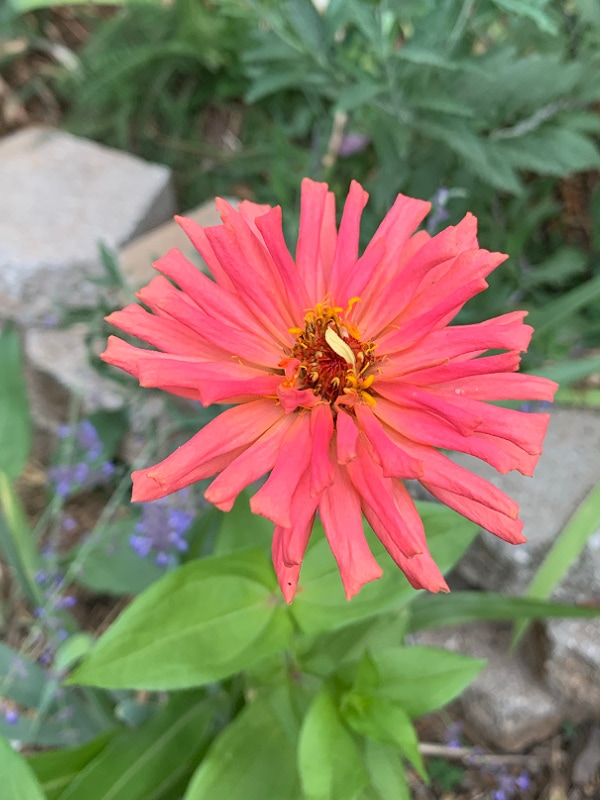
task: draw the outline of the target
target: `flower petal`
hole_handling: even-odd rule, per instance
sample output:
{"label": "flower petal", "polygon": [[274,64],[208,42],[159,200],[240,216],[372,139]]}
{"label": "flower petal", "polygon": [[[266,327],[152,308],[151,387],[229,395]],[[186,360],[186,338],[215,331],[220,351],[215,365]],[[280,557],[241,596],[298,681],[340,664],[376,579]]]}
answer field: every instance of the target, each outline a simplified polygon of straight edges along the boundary
{"label": "flower petal", "polygon": [[317,182],[304,178],[301,185],[300,223],[296,253],[296,263],[301,277],[305,285],[312,304],[322,301],[325,296],[326,289],[321,252],[321,236],[328,190],[327,184]]}
{"label": "flower petal", "polygon": [[204,497],[222,511],[230,511],[239,493],[245,488],[271,470],[276,463],[283,441],[293,422],[293,418],[289,416],[282,416],[279,420],[234,460],[213,480],[204,493]]}
{"label": "flower petal", "polygon": [[280,448],[279,456],[267,481],[250,500],[252,512],[263,516],[284,528],[290,528],[292,524],[291,508],[293,497],[304,471],[308,468],[312,450],[312,443],[310,433],[310,414],[305,412],[297,415]]}
{"label": "flower petal", "polygon": [[328,541],[339,568],[346,596],[348,600],[358,593],[364,584],[380,578],[383,573],[381,568],[372,555],[365,538],[362,523],[361,509],[359,496],[351,483],[344,467],[337,467],[334,482],[323,494],[319,503],[319,511]]}
{"label": "flower petal", "polygon": [[[161,497],[210,476],[221,470],[282,417],[281,410],[274,401],[262,399],[228,409],[210,422],[181,447],[157,465],[133,473],[134,487],[133,502]],[[225,462],[214,469],[215,462],[226,455]],[[149,481],[154,482],[156,488],[151,493]]]}
{"label": "flower petal", "polygon": [[422,522],[418,516],[410,515],[410,525],[400,512],[395,501],[393,480],[385,475],[381,468],[373,459],[366,446],[361,444],[358,449],[356,459],[348,465],[347,470],[355,489],[361,498],[363,511],[371,507],[386,529],[388,538],[394,542],[394,547],[407,558],[421,553],[426,549],[425,538]]}
{"label": "flower petal", "polygon": [[330,458],[330,444],[335,430],[330,404],[320,403],[313,408],[310,414],[310,431],[312,442],[312,451],[310,467],[311,478],[310,489],[312,496],[318,497],[324,489],[331,485],[334,479],[335,467]]}
{"label": "flower petal", "polygon": [[359,429],[353,417],[344,411],[340,409],[336,419],[336,435],[337,459],[339,464],[347,464],[356,458],[356,449],[359,433]]}

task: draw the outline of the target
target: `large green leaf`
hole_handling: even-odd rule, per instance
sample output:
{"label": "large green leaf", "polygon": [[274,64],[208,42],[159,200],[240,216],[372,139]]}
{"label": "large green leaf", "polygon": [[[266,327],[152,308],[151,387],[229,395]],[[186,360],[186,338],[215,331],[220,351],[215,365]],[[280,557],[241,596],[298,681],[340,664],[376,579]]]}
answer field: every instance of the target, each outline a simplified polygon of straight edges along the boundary
{"label": "large green leaf", "polygon": [[16,478],[21,472],[27,460],[31,444],[31,421],[23,369],[22,356],[19,336],[15,328],[8,326],[0,335],[0,469],[12,478]]}
{"label": "large green leaf", "polygon": [[353,695],[348,694],[342,706],[342,712],[349,725],[359,734],[375,741],[395,747],[403,754],[416,770],[422,779],[427,780],[425,768],[419,751],[417,733],[407,713],[396,703],[377,697]]}
{"label": "large green leaf", "polygon": [[41,785],[42,789],[47,800],[58,800],[62,793],[84,768],[104,750],[114,733],[111,731],[78,748],[67,749],[44,753],[35,754],[29,758],[29,764]]}
{"label": "large green leaf", "polygon": [[73,673],[70,682],[89,684],[111,688],[143,688],[153,690],[184,688],[203,684],[224,678],[252,664],[268,654],[284,649],[291,638],[291,624],[287,610],[276,587],[272,569],[261,551],[244,551],[233,554],[202,559],[188,564],[167,575],[140,595],[99,640],[88,659]]}
{"label": "large green leaf", "polygon": [[365,741],[364,750],[365,763],[370,777],[370,787],[372,795],[379,800],[411,800],[411,795],[408,785],[404,766],[396,748],[369,739]]}
{"label": "large green leaf", "polygon": [[298,749],[298,764],[304,797],[308,800],[351,800],[358,797],[368,783],[368,776],[364,767],[359,749],[353,737],[342,722],[333,700],[327,691],[323,690],[317,696],[311,705],[303,722]]}
{"label": "large green leaf", "polygon": [[185,693],[172,698],[168,706],[154,718],[133,730],[127,730],[115,736],[101,752],[86,765],[59,796],[60,800],[162,800],[172,786],[180,786],[192,773],[210,740],[211,723],[216,710],[215,701]]}
{"label": "large green leaf", "polygon": [[300,794],[295,759],[297,735],[297,724],[289,707],[287,697],[280,691],[274,697],[260,696],[246,706],[236,719],[228,725],[215,741],[200,765],[185,794],[185,800],[299,800]]}
{"label": "large green leaf", "polygon": [[563,617],[572,618],[591,618],[600,616],[600,605],[595,607],[564,604],[524,597],[515,597],[499,594],[474,591],[456,592],[441,597],[437,595],[422,595],[411,606],[408,627],[410,631],[449,626],[479,620],[510,620],[539,619]]}
{"label": "large green leaf", "polygon": [[402,707],[409,717],[416,718],[444,706],[460,694],[474,679],[485,666],[485,661],[440,649],[417,645],[385,648],[371,653],[371,658],[377,670],[378,677],[377,684],[369,691],[373,695],[392,701]]}
{"label": "large green leaf", "polygon": [[[322,527],[317,522],[314,535],[317,541],[308,551],[305,557],[300,578],[300,588],[291,608],[292,613],[301,629],[308,633],[331,630],[394,608],[398,609],[415,597],[415,592],[365,523],[365,527],[373,552],[385,571],[380,580],[367,584],[351,602],[346,601],[339,576],[339,570],[322,533]],[[442,570],[447,571],[458,561],[478,532],[478,527],[447,508],[435,503],[419,503],[418,507],[423,519],[431,553]]]}
{"label": "large green leaf", "polygon": [[0,737],[0,776],[2,797],[8,800],[45,800],[43,793],[33,772],[25,760],[13,750],[9,743],[2,737]]}

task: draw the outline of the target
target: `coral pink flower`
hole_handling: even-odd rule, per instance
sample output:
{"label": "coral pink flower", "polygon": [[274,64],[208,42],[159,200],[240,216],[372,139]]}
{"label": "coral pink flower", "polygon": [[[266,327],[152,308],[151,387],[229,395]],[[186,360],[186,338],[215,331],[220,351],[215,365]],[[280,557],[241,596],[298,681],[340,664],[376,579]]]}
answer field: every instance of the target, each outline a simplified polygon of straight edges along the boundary
{"label": "coral pink flower", "polygon": [[[140,349],[112,336],[103,359],[136,376],[142,386],[155,387],[205,404],[232,404],[159,465],[133,472],[133,501],[151,501],[216,474],[204,496],[221,510],[230,510],[239,492],[267,473],[271,475],[251,499],[251,509],[274,523],[273,559],[283,594],[289,603],[296,591],[302,560],[318,510],[348,598],[382,573],[364,538],[362,514],[414,587],[446,592],[447,585],[427,549],[423,526],[403,479],[415,479],[446,505],[511,543],[524,542],[517,504],[496,487],[453,462],[436,448],[459,451],[479,457],[503,473],[514,469],[530,476],[538,459],[549,417],[486,404],[490,400],[551,400],[557,385],[548,380],[517,373],[521,352],[526,351],[533,329],[523,323],[525,312],[511,312],[482,323],[448,326],[467,300],[487,287],[485,277],[507,257],[478,248],[475,218],[470,215],[433,237],[416,229],[429,211],[429,203],[400,195],[363,253],[359,255],[359,223],[368,195],[357,182],[352,183],[337,230],[334,199],[326,184],[305,179],[302,184],[300,227],[295,259],[290,255],[282,234],[281,209],[241,201],[237,210],[217,199],[223,225],[203,228],[187,218],[177,219],[213,275],[213,281],[173,249],[154,264],[161,274],[138,294],[151,313],[136,304],[108,316],[110,322],[158,349]],[[484,355],[489,350],[504,350],[502,354]]]}

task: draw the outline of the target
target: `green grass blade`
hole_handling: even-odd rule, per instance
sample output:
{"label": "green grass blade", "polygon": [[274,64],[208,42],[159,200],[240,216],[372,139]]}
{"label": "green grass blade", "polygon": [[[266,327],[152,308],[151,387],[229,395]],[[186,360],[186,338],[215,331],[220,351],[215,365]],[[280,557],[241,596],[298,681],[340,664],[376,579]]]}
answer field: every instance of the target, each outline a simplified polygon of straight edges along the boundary
{"label": "green grass blade", "polygon": [[[526,592],[526,598],[547,598],[552,592],[581,553],[590,536],[600,528],[600,483],[587,496],[573,515],[538,569]],[[512,642],[513,648],[517,645],[527,627],[528,621],[524,620],[515,626]]]}
{"label": "green grass blade", "polygon": [[539,619],[557,617],[566,617],[587,618],[600,616],[600,607],[582,606],[565,604],[525,597],[515,597],[499,594],[474,591],[454,592],[449,595],[421,595],[411,604],[408,632],[456,625],[479,620],[508,620]]}

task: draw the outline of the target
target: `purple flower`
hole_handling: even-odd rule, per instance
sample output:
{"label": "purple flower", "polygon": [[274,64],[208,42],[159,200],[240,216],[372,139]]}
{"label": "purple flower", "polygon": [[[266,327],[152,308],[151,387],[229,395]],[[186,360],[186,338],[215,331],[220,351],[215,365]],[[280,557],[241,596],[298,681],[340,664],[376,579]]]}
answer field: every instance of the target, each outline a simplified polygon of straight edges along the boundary
{"label": "purple flower", "polygon": [[15,725],[19,719],[19,715],[17,711],[11,708],[5,710],[4,715],[5,721],[10,725]]}
{"label": "purple flower", "polygon": [[369,145],[371,140],[369,136],[356,133],[348,133],[343,138],[338,152],[341,157],[347,157],[365,150]]}
{"label": "purple flower", "polygon": [[[193,514],[189,511],[179,508],[174,508],[172,504],[172,498],[165,498],[152,502],[143,504],[140,518],[135,527],[135,533],[130,536],[130,546],[141,559],[152,555],[156,564],[161,567],[168,567],[177,564],[177,553],[185,552],[189,546],[185,536],[193,521]],[[179,500],[188,498],[187,494],[179,493]]]}

